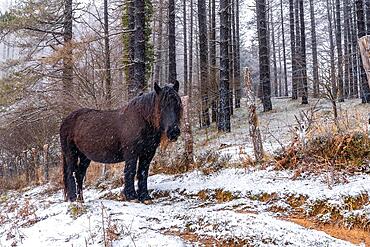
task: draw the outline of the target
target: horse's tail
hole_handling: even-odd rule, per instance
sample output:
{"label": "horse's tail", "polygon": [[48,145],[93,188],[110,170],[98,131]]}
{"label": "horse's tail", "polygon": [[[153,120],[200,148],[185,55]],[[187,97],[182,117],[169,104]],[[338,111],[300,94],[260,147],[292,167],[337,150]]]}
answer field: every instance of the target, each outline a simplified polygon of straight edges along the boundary
{"label": "horse's tail", "polygon": [[67,195],[67,179],[68,181],[67,174],[67,168],[68,170],[66,159],[64,154],[62,151],[61,158],[62,165],[63,171],[63,187],[64,185],[63,190],[64,200],[66,201],[68,200]]}

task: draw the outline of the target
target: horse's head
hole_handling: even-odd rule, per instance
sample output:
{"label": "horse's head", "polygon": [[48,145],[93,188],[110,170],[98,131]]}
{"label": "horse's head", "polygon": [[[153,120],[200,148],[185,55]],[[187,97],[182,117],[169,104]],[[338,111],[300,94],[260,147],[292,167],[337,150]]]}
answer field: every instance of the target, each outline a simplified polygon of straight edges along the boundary
{"label": "horse's head", "polygon": [[179,83],[180,82],[176,81],[173,86],[165,86],[161,88],[156,82],[154,87],[156,94],[158,105],[159,123],[159,127],[162,133],[166,135],[167,138],[171,141],[176,141],[180,134],[180,121],[182,113],[182,104],[181,99],[178,93],[179,87]]}

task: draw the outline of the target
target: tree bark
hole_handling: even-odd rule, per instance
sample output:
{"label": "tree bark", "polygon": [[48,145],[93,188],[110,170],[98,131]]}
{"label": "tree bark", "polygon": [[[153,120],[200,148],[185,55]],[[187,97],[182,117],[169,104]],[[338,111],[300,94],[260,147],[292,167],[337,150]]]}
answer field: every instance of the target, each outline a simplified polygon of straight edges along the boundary
{"label": "tree bark", "polygon": [[234,80],[234,0],[230,0],[230,7],[228,8],[229,14],[229,65],[229,98],[230,102],[229,103],[230,113],[231,117],[234,113],[234,107],[233,102],[235,85]]}
{"label": "tree bark", "polygon": [[262,93],[262,98],[263,108],[265,112],[272,110],[271,95],[270,72],[269,51],[267,23],[266,8],[266,0],[256,0],[257,20],[258,35],[259,49],[259,56],[260,78],[260,82]]}
{"label": "tree bark", "polygon": [[43,147],[43,158],[44,174],[44,179],[47,183],[49,180],[49,145],[47,144],[46,143]]}
{"label": "tree bark", "polygon": [[364,0],[366,15],[366,34],[369,35],[370,35],[370,0]]}
{"label": "tree bark", "polygon": [[[363,64],[362,60],[360,58],[360,68],[361,74],[360,72],[361,80],[361,86],[362,90],[361,95],[362,103],[370,103],[370,91],[369,86]],[[366,35],[365,25],[363,4],[362,0],[356,0],[357,19],[358,33],[358,38],[360,38]]]}
{"label": "tree bark", "polygon": [[193,24],[194,26],[193,19],[193,13],[194,15],[193,6],[193,0],[190,0],[190,25],[189,44],[189,82],[188,89],[190,102],[191,104],[192,94],[193,76]]}
{"label": "tree bark", "polygon": [[357,21],[356,17],[355,6],[352,6],[351,8],[350,21],[352,33],[351,34],[351,38],[353,53],[352,57],[353,77],[353,83],[351,97],[356,98],[358,97],[358,57],[357,38],[357,30],[356,25]]}
{"label": "tree bark", "polygon": [[239,0],[235,0],[235,31],[236,29],[234,40],[235,38],[235,55],[234,70],[235,90],[235,108],[240,108],[241,92],[241,85],[240,64],[240,20],[239,15],[240,17],[239,8]]}
{"label": "tree bark", "polygon": [[144,92],[146,83],[145,82],[146,69],[145,62],[145,36],[144,32],[145,28],[145,5],[144,0],[134,0],[135,6],[135,55],[134,74],[135,72],[134,79],[135,86],[137,92]]}
{"label": "tree bark", "polygon": [[163,0],[159,0],[159,8],[158,27],[158,33],[157,43],[156,60],[154,72],[154,82],[160,85],[160,76],[162,72],[162,68],[163,62],[162,64],[163,36],[163,21],[164,23],[163,16],[163,8],[164,8],[163,4]]}
{"label": "tree bark", "polygon": [[291,50],[292,70],[292,99],[295,100],[298,98],[297,89],[298,84],[297,79],[297,72],[296,49],[296,44],[295,29],[295,25],[294,6],[294,0],[289,0],[289,6],[290,26],[290,36]]}
{"label": "tree bark", "polygon": [[333,96],[334,101],[337,97],[337,88],[335,74],[335,67],[334,52],[335,46],[334,48],[333,33],[333,28],[332,21],[331,10],[329,0],[327,0],[327,13],[329,25],[329,33],[330,53],[330,71],[331,87],[332,91],[331,93]]}
{"label": "tree bark", "polygon": [[285,33],[284,22],[283,4],[283,1],[281,0],[280,3],[281,20],[282,38],[283,54],[284,72],[284,96],[288,97],[288,83],[287,74],[286,49]]}
{"label": "tree bark", "polygon": [[168,80],[169,83],[173,83],[177,80],[176,63],[176,40],[175,36],[176,32],[175,21],[176,16],[175,15],[175,1],[173,0],[169,0],[168,5],[168,16],[169,20],[168,27],[168,32],[169,51],[168,55],[169,65],[169,76]]}
{"label": "tree bark", "polygon": [[105,65],[105,96],[106,104],[107,108],[111,108],[112,104],[112,90],[111,85],[112,81],[111,72],[110,51],[109,37],[109,33],[108,12],[108,0],[104,0],[104,41]]}
{"label": "tree bark", "polygon": [[272,8],[270,8],[270,14],[271,36],[273,61],[273,67],[274,79],[273,83],[274,93],[273,93],[276,98],[278,95],[278,84],[277,71],[277,67],[276,50],[275,35],[275,31],[273,15]]}
{"label": "tree bark", "polygon": [[246,92],[248,114],[249,134],[252,140],[255,157],[256,162],[259,163],[263,160],[264,153],[263,152],[263,147],[261,135],[259,127],[258,115],[257,114],[255,100],[255,96],[252,89],[252,82],[249,68],[245,68],[244,79],[245,86]]}
{"label": "tree bark", "polygon": [[344,65],[344,78],[343,93],[343,97],[348,99],[349,95],[350,75],[350,54],[349,52],[350,48],[349,43],[350,45],[349,39],[350,41],[349,26],[349,18],[348,7],[349,3],[348,0],[344,0],[343,3],[343,14],[344,26],[343,35],[344,39],[343,43],[344,51],[343,61]]}
{"label": "tree bark", "polygon": [[302,80],[301,78],[302,84],[302,104],[308,104],[308,85],[306,59],[306,46],[305,31],[304,10],[304,5],[303,0],[299,0],[300,16],[300,22],[301,42],[301,47],[300,51],[301,55],[301,59],[300,59],[302,66],[301,64],[302,72],[301,70]]}
{"label": "tree bark", "polygon": [[184,42],[183,47],[184,45],[184,62],[183,60],[184,66],[184,95],[188,95],[188,69],[187,46],[187,14],[186,5],[187,1],[185,0],[183,0],[183,28]]}
{"label": "tree bark", "polygon": [[312,49],[313,69],[313,97],[317,98],[318,96],[319,98],[319,71],[317,47],[316,30],[315,10],[314,7],[313,0],[310,0],[310,11],[311,27],[311,31]]}
{"label": "tree bark", "polygon": [[218,131],[229,132],[231,131],[230,119],[229,98],[229,59],[228,55],[229,43],[229,14],[228,9],[230,6],[229,0],[220,0],[220,53],[220,84],[219,88],[220,92],[219,108]]}
{"label": "tree bark", "polygon": [[210,90],[211,94],[210,99],[212,107],[212,122],[217,122],[217,113],[218,91],[217,75],[216,52],[216,2],[215,0],[211,0],[210,3],[211,16],[210,19],[210,42],[209,40],[210,48]]}
{"label": "tree bark", "polygon": [[207,20],[206,16],[207,16],[205,0],[198,0],[198,12],[199,34],[199,44],[200,66],[200,87],[201,95],[202,127],[209,127],[210,123],[209,113],[208,98],[208,75],[209,71],[208,62],[208,49],[207,26]]}
{"label": "tree bark", "polygon": [[341,22],[340,4],[340,0],[336,0],[336,40],[338,59],[338,98],[339,102],[343,102],[344,101],[344,97],[343,90],[344,92],[343,79],[343,61],[342,42]]}
{"label": "tree bark", "polygon": [[[73,32],[72,28],[73,24],[73,11],[72,0],[65,0],[64,11],[63,37],[64,41],[64,50],[62,75],[63,91],[64,96],[68,103],[68,101],[72,100],[73,84],[73,49],[72,38]],[[68,106],[66,106],[66,111],[69,111]]]}
{"label": "tree bark", "polygon": [[184,96],[183,98],[182,96],[182,100],[184,111],[183,116],[184,122],[183,120],[184,132],[185,152],[185,153],[187,164],[192,164],[194,161],[193,141],[193,137],[192,132],[190,118],[190,107],[189,96]]}
{"label": "tree bark", "polygon": [[[128,47],[126,48],[127,52],[127,57],[126,66],[127,66],[125,79],[127,84],[128,94],[128,100],[133,98],[134,97],[138,94],[137,88],[134,81],[135,73],[135,34],[134,32],[126,34],[127,38],[127,40],[126,44]],[[135,9],[134,2],[132,1],[128,1],[127,3],[127,7],[128,29],[131,30],[135,30]]]}

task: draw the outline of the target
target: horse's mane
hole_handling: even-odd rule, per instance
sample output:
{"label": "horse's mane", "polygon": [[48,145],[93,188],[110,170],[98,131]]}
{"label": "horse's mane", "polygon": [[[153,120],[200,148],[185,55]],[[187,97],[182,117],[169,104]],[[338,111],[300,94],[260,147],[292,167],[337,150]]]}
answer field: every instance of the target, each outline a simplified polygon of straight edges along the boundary
{"label": "horse's mane", "polygon": [[[135,112],[139,114],[147,121],[152,124],[157,128],[159,128],[160,114],[160,105],[165,105],[169,103],[173,95],[173,90],[169,90],[169,87],[166,86],[162,88],[162,95],[160,99],[156,96],[156,92],[152,91],[147,93],[142,93],[130,100],[127,105],[123,107],[123,112]],[[181,100],[179,96],[177,95],[179,102],[177,101],[180,112],[182,116],[182,111]]]}
{"label": "horse's mane", "polygon": [[148,122],[158,127],[157,121],[156,118],[160,119],[158,118],[160,117],[155,115],[160,113],[159,112],[156,108],[156,101],[155,103],[156,97],[156,93],[154,91],[146,93],[142,93],[139,95],[130,100],[127,104],[122,107],[121,111],[125,114],[130,114],[132,113],[139,114]]}

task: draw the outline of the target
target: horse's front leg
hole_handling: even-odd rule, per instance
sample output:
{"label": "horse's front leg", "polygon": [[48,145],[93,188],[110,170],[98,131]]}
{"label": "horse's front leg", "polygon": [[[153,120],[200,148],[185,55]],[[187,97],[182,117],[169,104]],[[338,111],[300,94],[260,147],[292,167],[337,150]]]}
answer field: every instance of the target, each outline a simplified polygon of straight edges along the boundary
{"label": "horse's front leg", "polygon": [[147,187],[147,183],[149,167],[150,163],[154,156],[155,152],[155,149],[154,151],[148,152],[143,154],[139,156],[139,165],[137,173],[138,183],[138,197],[139,201],[144,202],[149,201],[152,199],[149,195]]}
{"label": "horse's front leg", "polygon": [[132,156],[132,157],[125,159],[124,179],[124,190],[123,192],[126,199],[128,201],[137,199],[137,196],[134,185],[134,181],[136,170],[138,157],[136,156]]}

